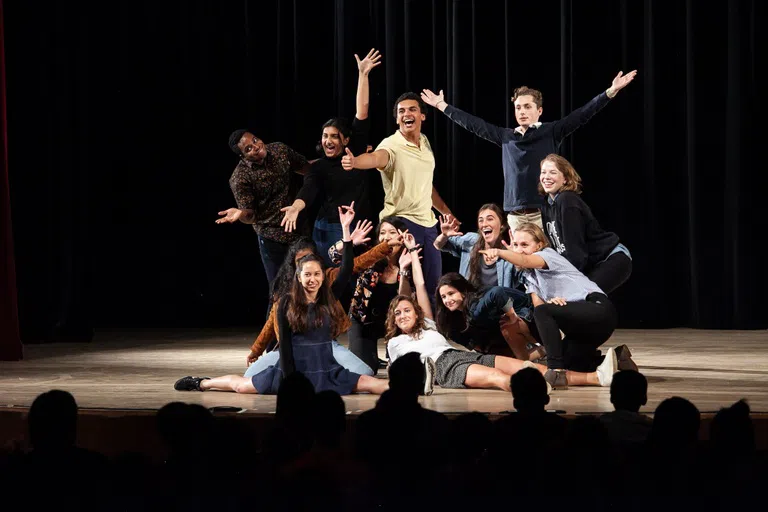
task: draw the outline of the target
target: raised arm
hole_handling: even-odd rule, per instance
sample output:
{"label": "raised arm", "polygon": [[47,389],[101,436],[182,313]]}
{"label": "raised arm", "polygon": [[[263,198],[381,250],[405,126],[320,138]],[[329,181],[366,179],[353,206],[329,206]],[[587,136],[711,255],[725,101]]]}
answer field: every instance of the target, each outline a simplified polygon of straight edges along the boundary
{"label": "raised arm", "polygon": [[438,109],[442,112],[455,123],[474,134],[488,141],[500,146],[503,141],[503,136],[507,129],[489,123],[480,118],[463,111],[446,103],[444,99],[444,95],[441,89],[438,95],[428,89],[424,89],[421,94],[421,97],[424,102]]}
{"label": "raised arm", "polygon": [[440,227],[440,233],[433,243],[434,247],[439,250],[450,253],[457,257],[461,256],[460,251],[451,244],[449,244],[450,237],[463,235],[463,233],[459,231],[459,221],[451,215],[441,216],[439,217]]}
{"label": "raised arm", "polygon": [[412,279],[416,292],[417,302],[423,311],[425,318],[434,319],[430,301],[425,284],[425,280],[420,262],[419,253],[421,250],[416,243],[413,235],[409,233],[402,233],[405,247],[411,257],[410,264],[412,271]]}
{"label": "raised arm", "polygon": [[390,157],[389,152],[385,150],[377,150],[371,153],[367,153],[354,156],[350,149],[346,148],[346,154],[343,156],[341,161],[343,169],[348,171],[355,169],[363,170],[366,169],[383,169],[388,166]]}
{"label": "raised arm", "polygon": [[354,201],[348,206],[342,206],[338,207],[339,218],[342,226],[342,239],[344,246],[341,267],[330,288],[337,299],[342,296],[344,290],[352,276],[354,257],[350,230],[350,226],[355,216],[354,205]]}
{"label": "raised arm", "polygon": [[624,75],[620,71],[608,89],[598,95],[585,105],[575,110],[562,119],[555,121],[553,129],[555,138],[558,142],[562,140],[578,128],[587,122],[598,112],[604,108],[615,95],[635,78],[638,71],[634,70]]}
{"label": "raised arm", "polygon": [[[501,249],[493,248],[478,251],[481,253],[493,257],[498,257],[522,268],[533,269],[539,269],[548,268],[545,260],[536,254],[528,255],[516,253],[508,249]],[[506,241],[502,243],[506,245]]]}
{"label": "raised arm", "polygon": [[287,310],[288,296],[284,296],[277,305],[272,306],[278,308],[277,317],[280,345],[279,343],[279,364],[285,378],[295,371],[295,363],[293,355],[292,338],[292,332],[287,317]]}
{"label": "raised arm", "polygon": [[368,75],[372,69],[381,64],[381,55],[375,49],[371,49],[366,56],[361,60],[356,53],[355,56],[358,68],[358,83],[356,97],[356,118],[360,120],[364,120],[368,117],[369,103],[369,80]]}

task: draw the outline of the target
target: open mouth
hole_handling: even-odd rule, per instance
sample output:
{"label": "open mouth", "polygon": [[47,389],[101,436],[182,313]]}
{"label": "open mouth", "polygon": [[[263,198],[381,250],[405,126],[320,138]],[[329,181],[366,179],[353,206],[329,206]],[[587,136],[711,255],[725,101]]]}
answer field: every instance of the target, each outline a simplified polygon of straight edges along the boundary
{"label": "open mouth", "polygon": [[415,119],[413,118],[404,118],[403,121],[404,126],[408,127],[406,128],[411,128],[415,123]]}

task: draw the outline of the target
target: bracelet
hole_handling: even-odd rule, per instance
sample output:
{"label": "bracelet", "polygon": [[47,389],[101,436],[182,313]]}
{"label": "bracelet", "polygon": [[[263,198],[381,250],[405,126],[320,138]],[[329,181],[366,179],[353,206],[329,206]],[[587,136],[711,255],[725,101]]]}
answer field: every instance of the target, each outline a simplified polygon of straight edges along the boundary
{"label": "bracelet", "polygon": [[417,247],[415,247],[408,249],[408,252],[413,252],[419,249],[418,245]]}
{"label": "bracelet", "polygon": [[399,275],[404,277],[408,277],[410,276],[410,272],[407,268],[406,270],[402,270],[398,272]]}

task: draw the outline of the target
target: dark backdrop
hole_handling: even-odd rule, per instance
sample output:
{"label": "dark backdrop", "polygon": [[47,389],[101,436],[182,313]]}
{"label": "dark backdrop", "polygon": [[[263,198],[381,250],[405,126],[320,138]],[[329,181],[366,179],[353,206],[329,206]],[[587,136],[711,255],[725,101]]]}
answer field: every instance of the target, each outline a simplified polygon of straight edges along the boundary
{"label": "dark backdrop", "polygon": [[[371,117],[376,141],[393,132],[392,101],[405,90],[445,89],[448,102],[500,125],[514,125],[510,91],[523,84],[541,89],[544,95],[544,120],[555,120],[608,87],[618,70],[639,69],[638,78],[561,149],[584,178],[585,199],[605,228],[616,231],[634,255],[634,274],[616,295],[621,327],[767,328],[761,300],[767,284],[762,253],[768,218],[760,201],[768,179],[756,146],[765,104],[758,93],[757,64],[766,61],[763,1],[503,1],[441,0],[185,1],[41,2],[5,0],[9,167],[21,331],[25,341],[87,338],[96,327],[256,325],[263,319],[266,289],[255,233],[245,225],[214,225],[217,211],[234,205],[227,181],[237,161],[225,144],[231,130],[249,126],[266,141],[282,141],[311,157],[323,121],[335,114],[353,116],[356,70],[353,54],[380,48],[385,62],[371,74]],[[476,208],[486,201],[502,202],[501,149],[464,132],[430,109],[425,129],[437,156],[435,184],[467,230],[475,228]],[[458,261],[445,257],[445,270],[456,270]],[[371,171],[379,197],[381,180]]]}

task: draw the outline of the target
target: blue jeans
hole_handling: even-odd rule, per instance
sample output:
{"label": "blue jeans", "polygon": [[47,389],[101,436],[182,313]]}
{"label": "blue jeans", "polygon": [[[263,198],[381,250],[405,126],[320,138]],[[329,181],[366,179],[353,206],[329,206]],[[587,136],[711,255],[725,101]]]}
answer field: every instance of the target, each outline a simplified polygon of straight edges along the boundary
{"label": "blue jeans", "polygon": [[265,271],[268,283],[271,285],[277,274],[279,269],[283,262],[291,246],[258,236],[260,254]]}
{"label": "blue jeans", "polygon": [[[339,365],[353,373],[370,376],[376,375],[373,370],[345,347],[334,340],[332,341],[333,355]],[[244,377],[252,377],[264,370],[268,367],[277,365],[279,361],[279,350],[265,353],[246,370]]]}
{"label": "blue jeans", "polygon": [[402,217],[397,218],[404,223],[410,233],[414,236],[416,243],[423,247],[420,254],[422,258],[421,262],[425,280],[425,286],[434,312],[435,304],[435,293],[438,282],[442,275],[442,255],[441,251],[435,248],[433,244],[438,234],[437,223],[431,227],[426,227],[422,226]]}
{"label": "blue jeans", "polygon": [[340,223],[331,223],[324,219],[317,219],[314,224],[313,237],[318,249],[318,253],[322,256],[327,266],[334,266],[331,262],[328,253],[329,247],[342,239],[342,227]]}
{"label": "blue jeans", "polygon": [[497,327],[499,320],[506,310],[512,307],[518,316],[527,321],[531,321],[533,314],[533,306],[529,295],[522,291],[514,288],[497,286],[487,289],[477,301],[470,306],[470,314],[475,325],[490,328]]}

